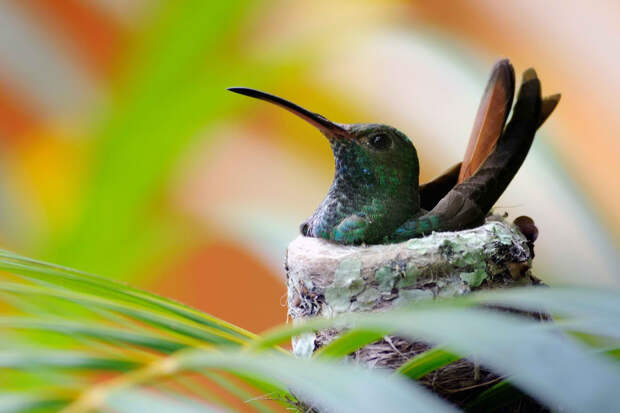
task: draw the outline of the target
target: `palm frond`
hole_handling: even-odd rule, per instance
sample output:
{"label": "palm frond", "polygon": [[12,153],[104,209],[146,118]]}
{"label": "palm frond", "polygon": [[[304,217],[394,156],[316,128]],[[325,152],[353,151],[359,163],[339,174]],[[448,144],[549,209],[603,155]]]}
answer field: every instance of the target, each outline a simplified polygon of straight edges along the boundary
{"label": "palm frond", "polygon": [[[620,397],[615,389],[620,381],[619,343],[620,296],[619,292],[579,288],[531,288],[484,292],[456,299],[423,301],[377,314],[358,314],[329,319],[315,319],[299,325],[283,325],[259,336],[182,304],[103,278],[0,251],[0,267],[6,275],[0,285],[0,298],[13,313],[0,317],[0,330],[6,339],[0,346],[0,384],[5,391],[0,397],[2,411],[54,411],[81,412],[96,409],[124,412],[131,406],[152,406],[158,403],[176,411],[209,411],[240,408],[267,413],[282,411],[283,406],[300,409],[321,408],[341,412],[388,411],[454,411],[453,407],[418,385],[414,381],[462,357],[476,360],[507,378],[470,402],[469,409],[496,407],[521,390],[552,408],[570,411],[614,411],[620,409]],[[387,335],[395,335],[423,340],[436,347],[408,361],[394,373],[365,369],[339,359]],[[276,346],[292,337],[326,328],[347,330],[309,360],[296,358]],[[556,322],[542,322],[496,309],[504,306],[528,311],[544,311],[554,314]]]}

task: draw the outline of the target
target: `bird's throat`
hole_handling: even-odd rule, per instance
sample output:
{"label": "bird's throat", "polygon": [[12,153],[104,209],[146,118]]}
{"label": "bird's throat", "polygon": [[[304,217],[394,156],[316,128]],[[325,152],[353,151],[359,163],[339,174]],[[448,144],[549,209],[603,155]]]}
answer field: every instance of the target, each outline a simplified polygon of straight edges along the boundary
{"label": "bird's throat", "polygon": [[327,195],[308,222],[307,235],[329,239],[334,239],[335,229],[346,219],[353,216],[360,217],[368,223],[366,242],[372,242],[368,237],[378,239],[391,232],[419,211],[419,204],[417,170],[404,171],[401,169],[375,163],[366,153],[351,145],[337,141],[332,143],[335,160],[335,172],[334,179]]}

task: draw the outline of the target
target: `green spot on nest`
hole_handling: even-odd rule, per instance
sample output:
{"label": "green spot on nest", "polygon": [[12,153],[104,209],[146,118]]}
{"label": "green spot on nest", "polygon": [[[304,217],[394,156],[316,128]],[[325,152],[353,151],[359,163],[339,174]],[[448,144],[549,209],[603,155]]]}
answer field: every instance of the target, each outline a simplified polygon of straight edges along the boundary
{"label": "green spot on nest", "polygon": [[380,292],[377,288],[369,287],[361,293],[357,295],[354,305],[357,309],[362,310],[370,310],[379,300]]}
{"label": "green spot on nest", "polygon": [[492,233],[496,236],[500,243],[504,245],[510,245],[513,240],[513,235],[509,229],[505,226],[497,222],[489,223],[492,225],[491,228]]}
{"label": "green spot on nest", "polygon": [[385,266],[378,269],[375,273],[375,279],[379,284],[379,289],[382,291],[391,291],[393,287],[396,280],[396,274],[394,274],[389,266]]}
{"label": "green spot on nest", "polygon": [[412,239],[410,239],[407,244],[407,248],[413,250],[422,255],[428,252],[429,248],[429,247],[425,241],[423,243],[422,239],[416,238]]}
{"label": "green spot on nest", "polygon": [[456,259],[455,265],[459,267],[469,266],[472,265],[479,266],[481,262],[484,263],[484,258],[481,253],[475,252],[477,253],[467,253],[457,260]]}
{"label": "green spot on nest", "polygon": [[487,275],[486,271],[482,268],[478,268],[473,272],[465,272],[460,274],[460,278],[466,283],[470,286],[474,288],[480,286],[482,282],[486,279]]}
{"label": "green spot on nest", "polygon": [[399,291],[399,297],[394,301],[394,305],[401,305],[425,299],[432,299],[433,295],[432,291],[419,289],[407,290],[404,289]]}
{"label": "green spot on nest", "polygon": [[416,266],[408,262],[404,277],[399,280],[397,287],[402,288],[413,286],[416,282],[420,271]]}
{"label": "green spot on nest", "polygon": [[339,268],[335,271],[333,283],[325,289],[325,298],[328,304],[333,307],[336,312],[340,312],[347,311],[350,305],[352,297],[361,292],[364,287],[364,283],[361,277],[361,261],[357,259],[345,259],[340,263]]}

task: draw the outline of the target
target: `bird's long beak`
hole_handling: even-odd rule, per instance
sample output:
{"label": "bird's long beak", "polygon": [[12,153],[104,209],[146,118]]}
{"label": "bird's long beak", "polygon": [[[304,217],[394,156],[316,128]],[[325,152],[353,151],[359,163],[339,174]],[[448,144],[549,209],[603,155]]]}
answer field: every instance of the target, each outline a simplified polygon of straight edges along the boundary
{"label": "bird's long beak", "polygon": [[317,128],[329,138],[344,137],[350,137],[345,125],[332,122],[321,115],[310,111],[300,106],[282,98],[271,94],[250,88],[238,87],[233,87],[226,89],[232,92],[251,97],[266,101],[281,107],[306,121]]}

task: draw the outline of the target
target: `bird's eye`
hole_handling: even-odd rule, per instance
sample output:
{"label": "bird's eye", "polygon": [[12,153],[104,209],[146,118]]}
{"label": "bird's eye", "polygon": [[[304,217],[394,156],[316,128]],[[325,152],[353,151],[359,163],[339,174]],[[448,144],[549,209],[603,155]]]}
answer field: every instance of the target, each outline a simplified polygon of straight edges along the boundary
{"label": "bird's eye", "polygon": [[372,147],[377,150],[384,150],[389,148],[391,144],[391,140],[389,136],[388,135],[384,133],[380,133],[373,136],[369,139],[369,142]]}

